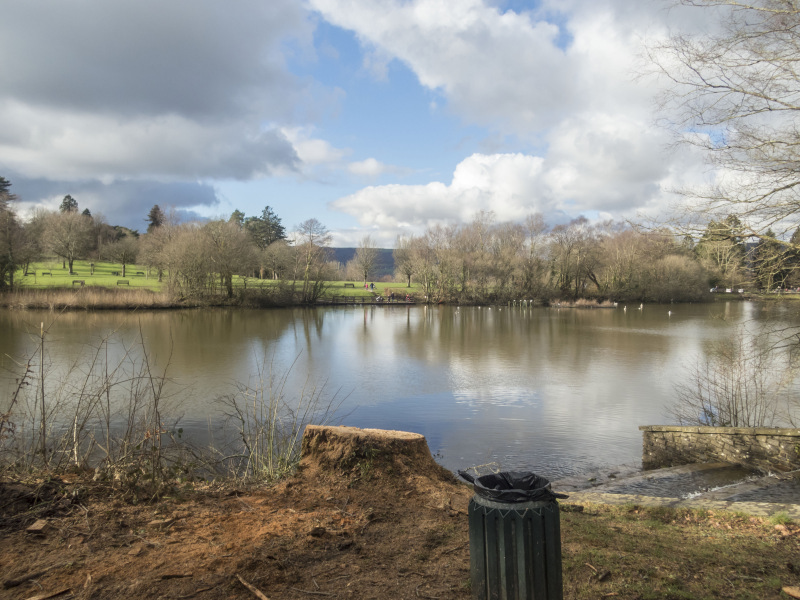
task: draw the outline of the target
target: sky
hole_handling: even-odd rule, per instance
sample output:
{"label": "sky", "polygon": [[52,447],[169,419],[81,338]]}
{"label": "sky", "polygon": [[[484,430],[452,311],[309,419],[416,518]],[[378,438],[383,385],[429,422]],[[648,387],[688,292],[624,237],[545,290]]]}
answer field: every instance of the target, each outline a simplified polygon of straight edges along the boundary
{"label": "sky", "polygon": [[582,215],[592,220],[633,219],[665,213],[674,201],[673,189],[710,177],[701,157],[670,146],[670,135],[655,124],[654,97],[663,83],[643,74],[642,45],[677,30],[702,29],[698,11],[671,10],[660,0],[232,0],[4,0],[0,28],[0,175],[11,181],[23,219],[35,208],[56,209],[66,193],[108,223],[145,231],[150,207],[173,208],[183,219],[228,218],[235,209],[254,217],[270,205],[288,230],[313,217],[333,233],[333,247],[357,246],[367,235],[381,247],[393,247],[398,235],[420,234],[429,226],[470,222],[480,211],[492,211],[497,222],[518,221],[537,211],[551,227]]}

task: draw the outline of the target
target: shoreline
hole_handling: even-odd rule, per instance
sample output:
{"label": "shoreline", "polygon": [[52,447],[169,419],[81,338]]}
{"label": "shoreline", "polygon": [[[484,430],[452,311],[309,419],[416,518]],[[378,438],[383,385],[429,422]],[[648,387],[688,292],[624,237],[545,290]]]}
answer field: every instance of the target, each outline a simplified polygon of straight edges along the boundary
{"label": "shoreline", "polygon": [[[556,300],[515,300],[467,303],[459,302],[427,302],[417,294],[411,294],[411,299],[391,302],[377,300],[378,296],[351,296],[344,294],[333,294],[321,297],[312,303],[293,301],[282,292],[261,289],[255,290],[241,290],[232,298],[219,295],[190,298],[175,298],[164,292],[157,292],[142,288],[126,289],[93,286],[75,288],[17,289],[0,292],[0,308],[11,310],[72,310],[76,311],[99,310],[169,310],[215,308],[246,308],[253,309],[344,306],[408,306],[412,305],[429,306],[523,308],[540,307],[562,309],[620,309],[627,301],[613,301],[606,299],[581,299],[567,302]],[[771,303],[800,300],[800,296],[783,295],[776,298],[766,295],[751,295],[719,298],[715,295],[700,303],[713,303],[721,301],[747,301]],[[693,304],[698,302],[679,302],[674,304]],[[648,303],[654,305],[674,303]]]}

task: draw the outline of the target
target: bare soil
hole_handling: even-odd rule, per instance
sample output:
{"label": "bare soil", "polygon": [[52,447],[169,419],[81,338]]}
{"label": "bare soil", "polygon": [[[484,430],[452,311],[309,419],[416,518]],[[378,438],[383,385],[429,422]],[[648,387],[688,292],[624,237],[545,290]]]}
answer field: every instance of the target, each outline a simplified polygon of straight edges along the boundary
{"label": "bare soil", "polygon": [[[421,435],[342,428],[308,428],[303,443],[303,460],[295,476],[275,486],[251,489],[210,486],[154,502],[131,504],[116,490],[77,474],[27,482],[0,482],[0,599],[90,598],[309,599],[319,597],[366,599],[470,598],[467,505],[473,491],[434,462]],[[565,598],[784,598],[786,586],[800,586],[800,528],[791,523],[776,526],[748,516],[624,507],[561,505]]]}
{"label": "bare soil", "polygon": [[[169,498],[154,504],[129,505],[107,489],[67,475],[39,485],[0,484],[0,598],[21,599],[62,590],[76,598],[197,598],[201,600],[256,597],[236,575],[270,598],[302,599],[327,595],[344,598],[468,598],[468,536],[466,512],[471,490],[434,462],[422,436],[398,449],[398,438],[379,439],[380,431],[370,435],[331,441],[317,449],[306,435],[303,460],[295,477],[267,489],[195,491],[183,498]],[[48,523],[43,533],[28,533],[25,529],[41,518]]]}

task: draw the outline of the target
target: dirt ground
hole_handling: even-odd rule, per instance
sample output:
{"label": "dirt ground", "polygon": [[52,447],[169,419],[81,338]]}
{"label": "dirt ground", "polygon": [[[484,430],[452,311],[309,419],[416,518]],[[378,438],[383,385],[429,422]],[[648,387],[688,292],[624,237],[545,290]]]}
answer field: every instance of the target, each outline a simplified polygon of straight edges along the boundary
{"label": "dirt ground", "polygon": [[[345,442],[325,440],[320,452],[304,446],[304,458],[295,477],[276,486],[259,490],[206,490],[152,504],[130,505],[105,488],[74,477],[61,477],[40,485],[0,484],[0,597],[12,599],[49,598],[197,598],[201,600],[260,597],[289,599],[328,596],[343,598],[469,598],[467,504],[472,491],[433,461],[421,436],[423,446],[397,448],[397,440],[353,439]],[[42,533],[26,531],[38,521],[47,522]]]}
{"label": "dirt ground", "polygon": [[[423,437],[415,434],[309,426],[303,439],[303,458],[295,476],[275,486],[251,489],[209,486],[151,502],[133,504],[109,484],[93,483],[88,476],[64,475],[46,480],[0,483],[0,599],[82,599],[310,599],[316,597],[366,599],[470,599],[467,505],[473,490],[434,462]],[[745,515],[690,511],[561,503],[564,598],[583,600],[607,597],[629,600],[704,598],[758,599],[800,597],[800,524],[774,524]]]}

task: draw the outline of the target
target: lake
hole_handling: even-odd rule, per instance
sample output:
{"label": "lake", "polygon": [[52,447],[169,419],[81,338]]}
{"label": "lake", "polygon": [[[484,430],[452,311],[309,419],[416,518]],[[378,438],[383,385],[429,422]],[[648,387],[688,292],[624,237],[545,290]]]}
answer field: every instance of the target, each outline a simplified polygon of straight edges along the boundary
{"label": "lake", "polygon": [[[391,306],[304,308],[261,310],[176,310],[153,312],[76,312],[0,311],[0,409],[9,400],[20,357],[35,352],[41,322],[45,322],[50,376],[54,378],[71,364],[85,365],[102,338],[113,334],[109,352],[115,357],[146,352],[153,365],[167,369],[171,389],[181,396],[181,425],[188,435],[200,438],[219,426],[221,408],[214,398],[234,391],[236,382],[248,383],[260,370],[289,373],[287,389],[297,391],[308,381],[324,388],[322,397],[343,399],[337,414],[342,425],[412,431],[424,434],[437,460],[451,470],[495,462],[503,469],[528,469],[551,479],[641,461],[641,425],[668,423],[666,408],[675,396],[674,387],[712,340],[731,335],[736,323],[760,323],[765,314],[760,304],[745,302],[717,302],[712,304],[623,306],[611,309]],[[773,307],[772,318],[794,320]]]}

